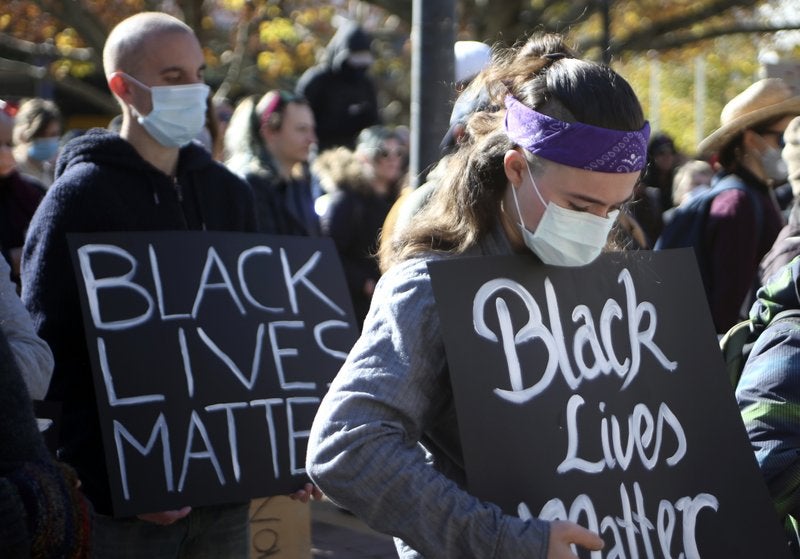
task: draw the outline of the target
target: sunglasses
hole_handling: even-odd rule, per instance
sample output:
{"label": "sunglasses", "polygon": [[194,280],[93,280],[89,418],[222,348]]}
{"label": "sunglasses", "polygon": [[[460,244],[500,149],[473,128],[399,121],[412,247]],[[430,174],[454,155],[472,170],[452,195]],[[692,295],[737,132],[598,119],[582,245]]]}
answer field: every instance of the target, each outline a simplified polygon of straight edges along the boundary
{"label": "sunglasses", "polygon": [[767,130],[757,131],[758,134],[762,136],[774,136],[776,139],[778,145],[782,150],[785,145],[784,136],[783,131],[774,130],[766,129]]}

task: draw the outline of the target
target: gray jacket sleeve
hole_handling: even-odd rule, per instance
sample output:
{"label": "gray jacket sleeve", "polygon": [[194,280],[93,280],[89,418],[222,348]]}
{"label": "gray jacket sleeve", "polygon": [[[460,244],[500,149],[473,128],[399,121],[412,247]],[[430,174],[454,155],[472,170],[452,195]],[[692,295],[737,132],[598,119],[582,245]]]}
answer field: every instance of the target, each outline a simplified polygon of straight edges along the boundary
{"label": "gray jacket sleeve", "polygon": [[[417,553],[404,549],[402,557],[464,558],[545,558],[549,539],[549,524],[537,519],[525,521],[503,513],[497,505],[479,500],[443,472],[447,467],[430,461],[420,443],[425,435],[439,426],[437,413],[452,397],[438,317],[425,262],[417,261],[396,266],[380,279],[363,331],[323,401],[311,429],[307,459],[308,474],[326,495],[364,520],[375,529],[401,539]],[[455,424],[447,436],[451,441],[459,439]]]}
{"label": "gray jacket sleeve", "polygon": [[0,322],[0,326],[8,341],[24,379],[29,393],[32,399],[44,399],[53,373],[54,362],[53,356],[48,344],[36,334],[30,315],[16,292],[16,285],[10,280],[10,267],[4,258],[0,257]]}

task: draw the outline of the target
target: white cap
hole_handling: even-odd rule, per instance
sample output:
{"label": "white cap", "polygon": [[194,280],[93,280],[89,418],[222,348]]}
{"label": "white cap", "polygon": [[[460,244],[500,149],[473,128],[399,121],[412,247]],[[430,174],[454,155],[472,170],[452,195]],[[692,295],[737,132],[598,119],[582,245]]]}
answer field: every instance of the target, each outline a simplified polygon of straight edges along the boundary
{"label": "white cap", "polygon": [[491,48],[486,44],[476,41],[458,41],[454,43],[455,67],[455,80],[457,83],[469,81],[473,78],[487,65],[491,58]]}

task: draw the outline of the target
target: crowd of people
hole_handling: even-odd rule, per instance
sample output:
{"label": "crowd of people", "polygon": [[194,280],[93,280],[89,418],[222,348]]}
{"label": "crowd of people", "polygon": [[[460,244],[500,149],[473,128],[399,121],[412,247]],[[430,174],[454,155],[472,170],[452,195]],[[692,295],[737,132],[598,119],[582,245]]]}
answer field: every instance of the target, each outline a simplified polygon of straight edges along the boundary
{"label": "crowd of people", "polygon": [[[68,233],[205,230],[332,238],[340,257],[361,334],[322,403],[310,434],[307,467],[311,481],[292,496],[304,502],[324,494],[377,529],[395,536],[400,557],[575,557],[574,545],[595,551],[603,545],[599,536],[573,522],[517,518],[467,492],[448,365],[427,266],[431,260],[468,256],[530,253],[547,265],[580,266],[593,262],[603,250],[658,250],[691,208],[705,208],[696,252],[715,329],[720,335],[748,314],[768,325],[781,310],[800,307],[800,98],[781,79],[760,79],[725,105],[717,128],[687,158],[667,133],[651,133],[638,98],[626,81],[607,66],[584,60],[560,36],[541,34],[505,51],[471,41],[457,44],[453,118],[442,144],[442,158],[422,188],[407,190],[408,130],[382,123],[376,92],[367,71],[373,60],[369,35],[359,25],[343,24],[326,49],[324,60],[301,77],[294,92],[277,89],[236,101],[214,100],[203,78],[204,54],[193,30],[170,15],[145,12],[122,21],[109,35],[103,53],[104,75],[122,113],[105,128],[74,132],[65,144],[62,117],[53,101],[38,99],[0,106],[0,377],[2,445],[0,555],[10,557],[244,557],[248,555],[248,503],[205,506],[114,518],[75,275],[66,239]],[[775,412],[775,401],[800,402],[800,384],[792,379],[800,363],[800,329],[783,325],[770,339],[779,341],[754,353],[736,390],[759,461],[784,519],[800,511],[800,484],[786,482],[800,450],[800,419]],[[57,455],[44,448],[30,407],[31,399],[50,399],[64,407]]]}

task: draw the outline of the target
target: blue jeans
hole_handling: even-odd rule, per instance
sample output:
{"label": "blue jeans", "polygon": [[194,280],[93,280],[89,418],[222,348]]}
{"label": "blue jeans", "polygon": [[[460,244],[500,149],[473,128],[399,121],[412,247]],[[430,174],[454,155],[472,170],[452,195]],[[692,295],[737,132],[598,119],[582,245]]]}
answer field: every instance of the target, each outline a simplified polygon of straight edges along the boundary
{"label": "blue jeans", "polygon": [[134,518],[117,519],[103,515],[95,515],[93,527],[92,554],[93,559],[247,559],[249,552],[248,514],[249,503],[229,505],[218,505],[194,508],[189,515],[169,526],[161,526]]}

